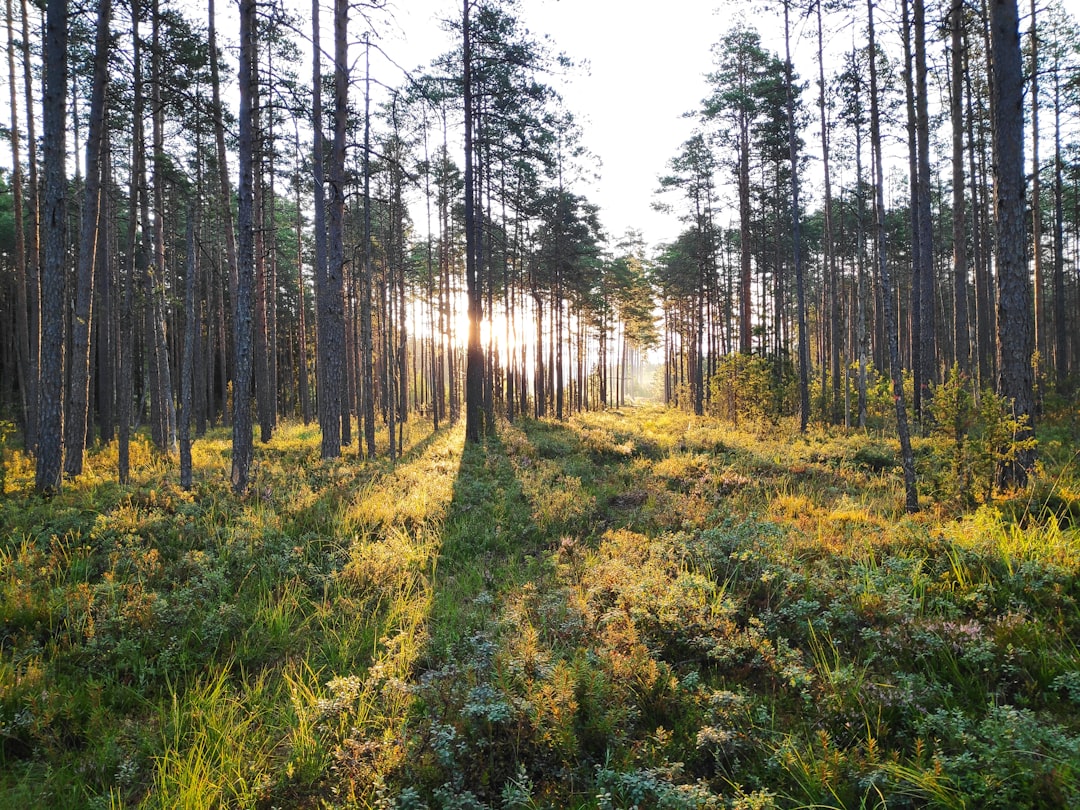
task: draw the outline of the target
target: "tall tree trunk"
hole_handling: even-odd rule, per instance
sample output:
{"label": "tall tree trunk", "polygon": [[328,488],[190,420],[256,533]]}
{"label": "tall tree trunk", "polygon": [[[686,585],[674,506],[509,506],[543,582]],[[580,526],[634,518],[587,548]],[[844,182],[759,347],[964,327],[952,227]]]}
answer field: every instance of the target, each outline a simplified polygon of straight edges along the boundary
{"label": "tall tree trunk", "polygon": [[327,263],[327,244],[325,184],[324,138],[322,112],[322,72],[321,67],[320,0],[312,0],[312,105],[314,210],[313,214],[314,244],[314,264],[316,331],[316,386],[318,419],[321,431],[321,454],[323,458],[334,458],[340,453],[340,399],[338,390],[330,395],[327,371],[331,361],[330,357],[331,347],[336,345],[331,336]]}
{"label": "tall tree trunk", "polygon": [[884,189],[878,87],[877,64],[874,18],[874,0],[867,0],[870,65],[871,143],[874,158],[875,212],[875,227],[876,257],[881,285],[885,327],[889,349],[892,382],[905,487],[905,507],[908,512],[915,512],[919,509],[917,483],[907,418],[902,369],[900,364],[895,303],[891,273],[886,256]]}
{"label": "tall tree trunk", "polygon": [[953,325],[955,361],[960,371],[966,375],[970,370],[970,348],[967,293],[968,285],[965,196],[963,100],[964,83],[962,53],[963,47],[963,0],[953,0],[950,13],[951,46],[952,50],[951,61],[950,108],[952,127],[952,146],[953,286]]}
{"label": "tall tree trunk", "polygon": [[108,444],[113,440],[115,428],[115,401],[117,386],[116,373],[118,322],[114,315],[116,284],[113,262],[116,251],[114,226],[116,219],[116,213],[108,187],[112,175],[111,148],[108,127],[104,133],[102,177],[105,185],[102,190],[99,208],[98,226],[103,249],[97,251],[95,266],[95,279],[96,310],[100,316],[94,318],[98,337],[95,341],[97,362],[96,388],[99,426],[102,444]]}
{"label": "tall tree trunk", "polygon": [[470,0],[463,0],[463,47],[464,133],[465,162],[464,175],[465,192],[464,209],[466,248],[466,280],[468,304],[468,336],[466,366],[466,441],[478,444],[484,432],[483,417],[483,394],[484,358],[480,334],[480,324],[482,317],[482,292],[478,275],[478,250],[475,204],[474,131],[474,96],[472,62],[473,58],[470,22]]}
{"label": "tall tree trunk", "polygon": [[824,199],[824,231],[823,240],[826,268],[828,276],[828,317],[832,339],[830,345],[830,361],[832,381],[832,401],[831,420],[834,425],[841,421],[840,408],[841,350],[841,311],[839,290],[840,279],[833,242],[833,209],[831,185],[829,137],[828,123],[826,117],[822,6],[823,0],[817,0],[816,5],[819,82],[819,109],[823,163]]}
{"label": "tall tree trunk", "polygon": [[374,269],[371,211],[370,166],[371,146],[370,137],[370,43],[366,36],[365,41],[365,100],[363,170],[364,174],[364,265],[360,278],[360,355],[361,413],[363,420],[365,452],[370,459],[376,455],[375,414],[375,378],[373,361],[372,284]]}
{"label": "tall tree trunk", "polygon": [[135,365],[134,340],[134,288],[139,272],[137,256],[142,254],[138,242],[138,214],[142,209],[140,194],[144,193],[142,180],[145,170],[143,134],[143,105],[141,41],[139,31],[141,0],[131,0],[133,81],[132,148],[125,264],[120,319],[120,346],[118,368],[119,385],[118,396],[118,477],[121,484],[128,483],[130,468],[130,434],[133,423],[133,406]]}
{"label": "tall tree trunk", "polygon": [[913,318],[918,318],[920,324],[919,335],[920,344],[918,357],[921,367],[919,378],[923,387],[921,401],[924,406],[930,397],[930,387],[938,383],[937,336],[935,305],[937,300],[933,248],[929,122],[928,103],[925,5],[923,0],[913,0],[916,83],[918,190],[918,248],[920,256],[918,264],[921,277],[918,311],[912,313]]}
{"label": "tall tree trunk", "polygon": [[[277,154],[274,125],[276,112],[272,105],[267,114],[266,141],[263,151],[264,161],[268,156],[270,163],[269,177],[266,190],[267,217],[265,226],[267,289],[267,309],[266,316],[268,360],[269,398],[269,420],[271,433],[276,428],[279,416],[279,399],[282,393],[279,383],[279,352],[277,314],[278,292],[278,251],[276,207],[277,203],[274,165]],[[273,48],[268,47],[268,75],[275,76],[275,69],[272,60]]]}
{"label": "tall tree trunk", "polygon": [[328,162],[329,198],[327,202],[327,248],[326,295],[322,305],[323,327],[327,337],[324,380],[328,419],[323,428],[322,453],[324,458],[340,457],[344,422],[349,417],[350,409],[347,403],[347,383],[345,371],[344,276],[345,267],[344,246],[345,142],[348,108],[347,94],[348,74],[347,31],[347,0],[334,0],[334,134]]}
{"label": "tall tree trunk", "polygon": [[1054,317],[1054,356],[1056,383],[1060,391],[1065,386],[1070,367],[1066,315],[1064,264],[1064,206],[1063,161],[1061,147],[1061,83],[1059,66],[1055,54],[1054,81],[1054,227],[1053,240],[1054,244],[1053,285]]}
{"label": "tall tree trunk", "polygon": [[993,377],[991,349],[996,331],[994,327],[993,290],[988,265],[989,245],[988,230],[985,226],[985,174],[979,171],[976,158],[981,139],[976,137],[977,122],[974,115],[968,50],[964,50],[965,67],[964,71],[966,95],[969,183],[972,205],[972,258],[974,266],[974,291],[975,326],[974,368],[977,372],[978,388],[989,386]]}
{"label": "tall tree trunk", "polygon": [[27,0],[20,0],[21,15],[23,78],[23,89],[26,113],[27,147],[27,197],[29,218],[28,227],[29,241],[25,248],[25,269],[28,317],[27,326],[29,344],[27,390],[27,421],[25,427],[25,447],[31,452],[36,452],[38,437],[38,407],[40,376],[41,327],[41,236],[40,229],[41,215],[40,184],[38,172],[37,142],[34,109],[36,92],[31,54]]}
{"label": "tall tree trunk", "polygon": [[[296,177],[296,216],[298,321],[298,352],[297,371],[302,420],[305,425],[309,424],[313,417],[308,370],[308,353],[305,284],[303,272],[303,222],[301,192],[301,180],[299,170]],[[299,127],[297,124],[296,135],[296,154],[299,159],[300,153]]]}
{"label": "tall tree trunk", "polygon": [[1031,124],[1032,128],[1031,167],[1032,178],[1031,195],[1034,301],[1034,349],[1037,360],[1036,374],[1040,374],[1045,360],[1046,350],[1044,288],[1044,265],[1042,244],[1040,159],[1039,154],[1039,75],[1037,13],[1036,0],[1031,0],[1030,40],[1031,48]]}
{"label": "tall tree trunk", "polygon": [[[862,144],[863,132],[860,120],[856,120],[854,131],[855,136],[856,186],[855,200],[857,209],[856,228],[857,315],[858,377],[857,423],[859,428],[865,428],[867,413],[867,389],[868,333],[866,321],[866,244],[864,212],[866,207],[864,198],[865,186],[863,177]],[[856,102],[859,112],[858,118],[861,119],[863,110],[862,91],[863,87],[860,79],[856,88],[857,97]]]}
{"label": "tall tree trunk", "polygon": [[[799,351],[799,371],[800,431],[805,432],[808,425],[810,409],[809,394],[809,342],[806,313],[806,302],[804,272],[801,251],[801,215],[800,211],[798,157],[795,121],[794,101],[793,68],[790,51],[789,2],[785,0],[784,7],[786,61],[785,62],[786,98],[788,125],[788,141],[791,169],[792,205],[792,241],[796,278],[797,324]],[[839,336],[833,333],[833,341],[837,340]]]}
{"label": "tall tree trunk", "polygon": [[75,305],[71,327],[70,385],[65,413],[65,448],[64,473],[73,478],[82,472],[89,411],[89,393],[95,262],[99,251],[105,248],[100,244],[99,213],[102,183],[102,162],[106,83],[108,78],[109,34],[112,0],[100,0],[98,10],[93,81],[91,95],[85,169],[85,197],[81,215],[80,244],[76,276]]}
{"label": "tall tree trunk", "polygon": [[[237,251],[232,206],[232,194],[228,171],[228,155],[225,142],[223,109],[220,94],[220,84],[215,19],[215,0],[208,0],[209,28],[208,33],[210,60],[212,103],[218,177],[218,205],[222,219],[225,242],[225,255],[227,264],[229,300],[235,299],[237,279]],[[229,418],[228,409],[223,407],[225,419]],[[223,344],[226,337],[222,334]]]}
{"label": "tall tree trunk", "polygon": [[740,314],[739,349],[740,353],[749,355],[752,351],[752,282],[751,219],[749,157],[749,124],[740,121],[738,157],[738,183],[740,234]]}
{"label": "tall tree trunk", "polygon": [[264,177],[266,161],[265,135],[262,120],[259,72],[259,55],[258,50],[252,57],[256,75],[253,85],[252,105],[254,162],[253,205],[255,222],[254,247],[254,296],[255,300],[253,358],[254,389],[260,441],[266,443],[271,440],[274,424],[273,416],[275,392],[273,388],[270,367],[270,355],[273,350],[269,338],[269,314],[270,281],[268,276],[270,243],[273,237],[269,238]]}
{"label": "tall tree trunk", "polygon": [[[28,292],[28,268],[25,238],[23,180],[21,158],[15,61],[14,28],[12,0],[6,0],[6,18],[8,53],[9,99],[11,117],[10,144],[12,159],[11,185],[13,196],[13,221],[15,245],[15,349],[19,391],[21,399],[20,415],[25,445],[28,452],[33,452],[30,427],[37,411],[36,394],[36,372],[31,368],[30,357],[29,305]],[[32,116],[32,109],[27,109],[28,118]]]}
{"label": "tall tree trunk", "polygon": [[[909,317],[908,348],[913,379],[913,409],[916,422],[922,418],[922,398],[925,384],[921,359],[922,342],[921,333],[922,327],[921,312],[922,290],[924,274],[922,259],[920,217],[922,210],[920,202],[920,176],[919,123],[916,108],[915,61],[909,0],[901,0],[901,35],[903,50],[903,77],[905,97],[910,199],[909,197],[911,279]],[[903,323],[902,313],[897,311],[898,323]],[[897,289],[898,295],[900,285],[898,280]]]}
{"label": "tall tree trunk", "polygon": [[36,470],[36,487],[38,492],[48,495],[57,492],[61,484],[64,359],[64,292],[66,253],[66,99],[67,77],[67,0],[48,0],[46,7],[45,52],[45,83],[43,99],[44,182],[44,206],[42,222],[45,237],[41,284],[41,381],[39,386],[38,415],[39,437]]}
{"label": "tall tree trunk", "polygon": [[190,490],[192,483],[191,427],[192,416],[195,348],[195,333],[200,327],[195,295],[197,267],[195,232],[197,204],[193,199],[188,206],[187,218],[185,279],[184,283],[185,317],[180,386],[180,412],[178,416],[180,467],[180,484],[183,489]]}
{"label": "tall tree trunk", "polygon": [[167,283],[165,236],[166,219],[165,198],[166,155],[164,149],[164,119],[162,66],[163,50],[161,43],[161,19],[159,0],[152,0],[152,32],[153,46],[151,51],[152,107],[154,233],[154,260],[147,275],[148,308],[150,321],[149,338],[152,342],[152,386],[151,409],[152,431],[159,449],[167,450],[175,446],[175,415],[169,351],[166,329],[167,305],[165,294]]}
{"label": "tall tree trunk", "polygon": [[253,351],[254,332],[252,314],[254,291],[254,133],[253,107],[256,85],[255,47],[257,36],[256,0],[240,0],[240,55],[238,75],[240,94],[239,130],[238,242],[237,282],[234,303],[234,341],[233,422],[231,483],[235,493],[242,494],[247,490],[253,454],[252,393]]}
{"label": "tall tree trunk", "polygon": [[[1035,404],[1032,360],[1033,346],[1030,280],[1026,254],[1023,161],[1023,74],[1018,23],[1017,0],[990,0],[990,14],[994,109],[993,115],[995,188],[995,260],[998,284],[998,394],[1012,401],[1014,416],[1027,421],[1016,438],[1024,439],[1034,435]],[[1024,486],[1036,459],[1034,449],[1022,451],[1014,461],[1003,463],[999,471],[999,483],[1003,486]]]}

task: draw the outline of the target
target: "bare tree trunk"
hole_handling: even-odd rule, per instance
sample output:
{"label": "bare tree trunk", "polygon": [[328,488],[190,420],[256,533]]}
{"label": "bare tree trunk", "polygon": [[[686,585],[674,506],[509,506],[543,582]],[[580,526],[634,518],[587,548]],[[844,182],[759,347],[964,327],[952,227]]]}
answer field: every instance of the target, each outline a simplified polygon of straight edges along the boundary
{"label": "bare tree trunk", "polygon": [[98,336],[95,341],[97,361],[96,390],[99,428],[102,444],[108,444],[113,440],[115,429],[115,401],[117,386],[116,374],[118,321],[115,316],[115,300],[116,284],[113,266],[113,258],[116,252],[114,227],[116,215],[108,186],[112,175],[111,150],[108,128],[104,132],[102,179],[105,184],[102,189],[98,220],[99,236],[102,248],[96,252],[95,270],[96,278],[95,283],[96,307],[101,316],[94,319]]}
{"label": "bare tree trunk", "polygon": [[826,116],[824,63],[823,56],[823,39],[822,0],[817,0],[816,4],[819,81],[819,107],[824,183],[824,232],[823,241],[828,279],[828,311],[831,337],[830,356],[833,406],[830,419],[835,424],[840,422],[841,334],[841,313],[839,291],[840,279],[833,242],[833,208],[831,186],[829,132]]}
{"label": "bare tree trunk", "polygon": [[[310,423],[313,417],[308,372],[308,354],[305,289],[303,270],[302,207],[300,194],[301,186],[299,171],[296,180],[296,201],[297,277],[298,307],[298,355],[297,370],[302,419],[305,425]],[[296,128],[296,151],[299,158],[300,151],[299,126]]]}
{"label": "bare tree trunk", "polygon": [[955,360],[960,371],[965,374],[970,371],[970,348],[967,292],[968,284],[966,230],[964,154],[963,95],[964,90],[962,52],[963,48],[963,0],[953,0],[950,12],[951,46],[951,106],[952,136],[953,230],[953,324]]}
{"label": "bare tree trunk", "polygon": [[120,317],[120,346],[118,368],[119,385],[118,396],[118,476],[120,483],[125,484],[129,481],[130,463],[130,434],[133,422],[132,413],[134,390],[134,287],[137,277],[137,255],[140,251],[137,234],[138,212],[142,209],[139,198],[145,169],[142,120],[143,106],[141,46],[139,28],[141,1],[131,0],[133,71],[134,80],[133,95],[133,134],[125,265]]}
{"label": "bare tree trunk", "polygon": [[738,161],[738,185],[740,228],[740,317],[739,350],[741,354],[750,354],[752,350],[752,260],[750,230],[751,220],[749,158],[749,141],[748,124],[743,123],[740,127]]}
{"label": "bare tree trunk", "polygon": [[195,334],[199,327],[198,311],[196,307],[195,293],[198,264],[196,254],[195,225],[197,204],[194,200],[189,203],[187,218],[185,284],[184,282],[185,318],[180,387],[180,412],[178,416],[180,467],[180,484],[183,489],[190,491],[192,484],[191,428],[193,398]]}
{"label": "bare tree trunk", "polygon": [[[28,452],[33,452],[31,425],[36,416],[37,404],[35,400],[37,384],[36,372],[31,368],[28,287],[28,268],[25,238],[23,180],[21,158],[15,62],[14,28],[12,0],[7,0],[6,4],[9,86],[9,100],[11,116],[10,143],[12,158],[11,184],[13,195],[13,220],[15,244],[15,285],[16,289],[15,312],[16,363],[21,404],[20,412],[25,446]],[[27,116],[32,119],[32,109],[27,109]]]}
{"label": "bare tree trunk", "polygon": [[[796,277],[797,321],[799,352],[800,431],[805,432],[808,426],[810,410],[809,393],[809,343],[807,323],[804,272],[801,251],[801,215],[800,211],[798,157],[794,110],[793,67],[790,52],[789,3],[785,0],[784,7],[786,59],[785,63],[788,128],[788,141],[791,167],[792,205],[792,243]],[[833,341],[838,340],[838,335],[833,333]]]}
{"label": "bare tree trunk", "polygon": [[102,183],[102,162],[106,83],[108,78],[109,28],[111,13],[111,0],[99,0],[98,15],[86,156],[85,198],[81,214],[80,246],[75,284],[75,308],[71,327],[70,384],[66,408],[64,473],[73,478],[82,472],[89,411],[89,393],[95,259],[104,246],[100,244],[99,211]]}
{"label": "bare tree trunk", "polygon": [[36,471],[36,488],[39,493],[50,495],[58,491],[61,483],[64,361],[64,320],[66,244],[66,100],[67,78],[67,0],[48,0],[46,7],[45,52],[45,84],[43,98],[43,129],[45,168],[44,210],[41,224],[45,235],[41,288],[41,382],[39,388],[38,411],[39,438]]}
{"label": "bare tree trunk", "polygon": [[[867,390],[868,332],[866,322],[866,245],[864,215],[865,209],[862,152],[862,140],[863,134],[859,120],[855,126],[855,136],[857,231],[856,237],[857,307],[858,381],[857,425],[865,429],[867,413]],[[861,119],[862,101],[861,95],[862,85],[860,79],[857,91],[859,93],[858,104]]]}
{"label": "bare tree trunk", "polygon": [[1063,162],[1061,150],[1061,85],[1059,67],[1055,54],[1054,81],[1054,115],[1055,119],[1054,134],[1054,228],[1053,239],[1054,243],[1053,286],[1054,314],[1054,356],[1056,383],[1059,389],[1063,388],[1070,369],[1066,317],[1064,262],[1064,205]]}
{"label": "bare tree trunk", "polygon": [[1045,360],[1046,350],[1044,288],[1044,266],[1042,244],[1040,161],[1039,154],[1039,57],[1036,0],[1031,0],[1030,42],[1031,46],[1031,124],[1032,128],[1031,169],[1032,176],[1031,203],[1034,286],[1034,349],[1037,359],[1036,375],[1040,374]]}
{"label": "bare tree trunk", "polygon": [[319,393],[326,398],[326,422],[323,426],[322,453],[324,458],[340,457],[342,440],[342,421],[350,417],[346,399],[344,301],[344,261],[343,228],[345,181],[344,172],[347,107],[347,3],[343,0],[335,0],[334,13],[335,68],[334,73],[335,103],[333,140],[328,161],[329,199],[327,203],[327,248],[326,293],[320,307],[322,318],[320,329],[326,338],[323,381],[325,389]]}
{"label": "bare tree trunk", "polygon": [[990,352],[995,331],[992,301],[993,293],[987,259],[990,250],[985,221],[985,194],[980,194],[980,190],[985,191],[984,174],[978,171],[976,160],[978,146],[969,71],[968,51],[964,50],[966,95],[969,183],[972,205],[972,259],[974,266],[974,281],[973,298],[975,319],[973,369],[977,372],[978,388],[988,386],[993,376]]}
{"label": "bare tree trunk", "polygon": [[919,334],[920,346],[918,355],[921,366],[919,377],[923,389],[921,402],[925,404],[930,398],[930,387],[938,383],[937,334],[935,308],[937,298],[933,248],[929,123],[927,77],[927,60],[925,39],[926,27],[924,0],[913,0],[916,82],[916,91],[918,187],[918,229],[919,270],[921,274],[920,297],[917,312],[912,313],[913,318],[917,318],[920,324]]}
{"label": "bare tree trunk", "polygon": [[[998,393],[1012,401],[1014,416],[1028,420],[1017,438],[1024,439],[1034,435],[1035,404],[1032,360],[1033,346],[1030,280],[1026,254],[1023,161],[1023,75],[1016,0],[994,0],[990,3],[991,45],[993,75],[994,117],[995,221],[995,262],[998,272]],[[1002,464],[998,482],[1004,486],[1024,486],[1036,459],[1034,448],[1022,452],[1014,461]]]}
{"label": "bare tree trunk", "polygon": [[[228,270],[228,287],[230,299],[235,298],[237,278],[237,251],[232,209],[232,195],[228,172],[228,157],[225,141],[220,86],[215,20],[215,0],[208,0],[209,29],[208,33],[210,56],[211,84],[215,140],[218,175],[219,208],[222,216],[225,241],[225,253]],[[223,406],[224,419],[229,420],[228,408]],[[224,331],[221,336],[224,346],[226,338]],[[223,362],[223,372],[227,364]]]}
{"label": "bare tree trunk", "polygon": [[255,398],[260,442],[267,443],[272,438],[273,426],[273,404],[275,392],[271,386],[270,355],[268,301],[270,294],[270,281],[268,276],[269,254],[264,177],[266,153],[262,116],[259,81],[259,54],[255,43],[256,52],[252,57],[256,75],[253,85],[252,107],[254,163],[253,206],[255,222],[254,247],[254,296],[255,300],[253,357]]}
{"label": "bare tree trunk", "polygon": [[[275,142],[275,113],[272,107],[268,114],[266,143],[263,150],[264,160],[269,156],[270,168],[266,192],[268,213],[265,229],[267,286],[267,307],[266,316],[268,360],[269,402],[269,418],[271,433],[277,426],[279,415],[279,398],[282,392],[279,385],[277,308],[278,296],[278,269],[275,172],[273,166],[277,153]],[[273,48],[268,47],[268,73],[274,77]]]}
{"label": "bare tree trunk", "polygon": [[[910,365],[913,377],[913,410],[916,421],[922,418],[922,398],[925,384],[921,359],[922,340],[921,335],[922,321],[920,316],[924,273],[921,263],[924,255],[920,243],[922,232],[920,226],[921,207],[919,193],[920,180],[919,163],[920,158],[918,116],[916,111],[915,58],[912,42],[912,31],[913,25],[909,11],[909,0],[901,0],[901,37],[903,49],[903,78],[905,94],[906,123],[909,171],[909,198],[911,275],[908,341],[906,345],[910,354]],[[897,319],[899,324],[903,324],[902,312],[898,306]],[[900,295],[900,281],[897,285],[897,295]]]}
{"label": "bare tree trunk", "polygon": [[364,263],[360,279],[360,371],[362,390],[361,406],[366,454],[370,458],[376,456],[375,415],[372,319],[371,301],[374,269],[371,226],[370,159],[371,152],[370,135],[370,42],[365,38],[365,105],[363,165],[364,179]]}
{"label": "bare tree trunk", "polygon": [[464,210],[466,246],[466,280],[468,303],[468,333],[466,375],[466,441],[478,444],[484,432],[483,409],[484,358],[480,335],[480,324],[482,317],[482,292],[478,275],[478,251],[475,205],[474,154],[474,101],[472,81],[472,50],[470,20],[470,0],[463,0],[463,68],[465,139],[465,160],[464,177],[465,191]]}
{"label": "bare tree trunk", "polygon": [[252,317],[254,278],[254,139],[253,102],[256,91],[255,45],[257,34],[256,0],[240,0],[240,55],[239,72],[240,102],[239,127],[238,249],[237,282],[234,303],[234,344],[235,364],[233,398],[233,444],[231,481],[234,492],[241,495],[247,490],[253,454],[253,431],[251,405],[252,385],[253,322]]}
{"label": "bare tree trunk", "polygon": [[165,182],[166,160],[164,149],[164,110],[162,98],[162,76],[161,17],[158,0],[152,0],[152,39],[151,60],[153,168],[154,238],[154,261],[148,268],[147,278],[148,338],[151,342],[152,359],[151,368],[151,420],[152,434],[159,449],[168,450],[175,445],[175,415],[169,353],[166,330],[167,307],[165,293],[167,284],[165,238]]}
{"label": "bare tree trunk", "polygon": [[314,268],[316,316],[316,389],[318,418],[322,435],[321,452],[323,458],[334,458],[340,453],[340,401],[336,391],[332,396],[328,390],[327,369],[331,362],[329,356],[332,345],[328,299],[326,210],[325,187],[324,140],[322,113],[322,89],[320,15],[319,0],[312,0],[312,97],[314,215]]}
{"label": "bare tree trunk", "polygon": [[915,512],[919,509],[917,484],[907,418],[902,369],[900,363],[895,304],[891,274],[886,257],[884,187],[880,122],[874,16],[874,0],[867,0],[870,64],[871,139],[874,161],[876,258],[882,289],[885,328],[889,350],[893,391],[896,409],[898,431],[901,448],[901,458],[905,484],[905,507],[908,512]]}
{"label": "bare tree trunk", "polygon": [[38,174],[37,142],[34,109],[36,93],[30,47],[28,0],[21,0],[21,15],[23,78],[23,87],[26,113],[27,147],[27,190],[29,218],[28,227],[29,239],[25,249],[25,271],[27,300],[28,364],[27,391],[27,418],[23,443],[29,452],[36,452],[38,437],[38,404],[40,377],[41,326],[41,238],[40,229],[41,213],[40,184]]}

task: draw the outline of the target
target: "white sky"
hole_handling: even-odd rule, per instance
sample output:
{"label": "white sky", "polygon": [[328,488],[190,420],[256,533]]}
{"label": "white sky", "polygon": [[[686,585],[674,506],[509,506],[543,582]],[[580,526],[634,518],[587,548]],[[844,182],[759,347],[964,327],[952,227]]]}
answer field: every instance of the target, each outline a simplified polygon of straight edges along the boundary
{"label": "white sky", "polygon": [[[629,3],[624,0],[520,0],[519,14],[526,27],[539,37],[549,35],[552,51],[563,52],[581,66],[569,76],[552,78],[582,128],[584,144],[597,159],[600,178],[595,185],[578,190],[599,207],[606,232],[615,240],[629,228],[641,229],[648,246],[675,239],[683,226],[675,215],[652,210],[659,178],[694,126],[682,114],[698,109],[707,91],[704,75],[713,66],[710,49],[731,26],[742,8],[762,35],[763,45],[779,54],[783,47],[781,20],[771,15],[750,16],[751,3],[719,0],[667,0],[661,3]],[[381,45],[399,65],[412,71],[453,47],[448,33],[442,30],[440,19],[461,16],[459,0],[392,0],[398,34],[386,38]],[[236,59],[236,0],[217,0],[219,39],[228,57]],[[372,76],[391,85],[401,84],[400,74],[372,53]],[[805,79],[814,70],[812,42],[804,38],[794,58]],[[310,0],[285,0],[301,17],[301,30],[310,18]],[[332,17],[328,2],[323,1],[324,48],[332,48],[328,27]],[[183,0],[196,19],[206,0]],[[9,121],[5,92],[0,100],[3,122]],[[354,44],[362,26],[358,21],[349,26]],[[306,54],[297,70],[304,76],[310,69]],[[4,148],[0,164],[10,166],[10,156]],[[355,43],[351,49],[354,60],[362,53]]]}
{"label": "white sky", "polygon": [[[669,0],[663,3],[630,3],[613,0],[521,0],[520,17],[535,35],[550,35],[553,49],[567,54],[575,62],[588,64],[558,88],[582,127],[585,145],[601,161],[599,184],[583,190],[588,199],[600,207],[602,224],[614,239],[628,228],[642,229],[647,244],[673,240],[682,228],[676,216],[652,211],[659,176],[692,130],[692,121],[682,119],[683,113],[697,109],[707,91],[703,75],[711,68],[710,48],[728,27],[728,15],[715,13],[711,0]],[[407,40],[385,44],[403,65],[413,66],[449,49],[449,43],[437,24],[438,17],[460,16],[460,3],[444,0],[402,0],[396,16]]]}

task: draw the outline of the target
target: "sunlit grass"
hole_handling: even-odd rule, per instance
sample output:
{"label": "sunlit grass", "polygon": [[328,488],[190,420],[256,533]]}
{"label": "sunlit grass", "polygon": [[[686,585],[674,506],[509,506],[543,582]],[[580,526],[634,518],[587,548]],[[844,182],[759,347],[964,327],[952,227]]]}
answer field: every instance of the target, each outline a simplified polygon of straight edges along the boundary
{"label": "sunlit grass", "polygon": [[[181,490],[174,461],[136,440],[130,484],[115,483],[115,444],[89,452],[87,472],[47,503],[32,494],[32,474],[16,449],[4,450],[6,498],[0,499],[0,805],[35,807],[629,807],[889,807],[1030,806],[1036,794],[1069,807],[1080,768],[1080,553],[1072,510],[1080,484],[1067,454],[1029,490],[968,506],[946,487],[925,490],[923,513],[906,516],[896,446],[877,435],[821,429],[799,437],[786,422],[766,432],[652,407],[500,424],[483,445],[464,447],[463,431],[412,424],[400,459],[363,459],[354,445],[337,460],[320,459],[318,429],[289,422],[256,451],[250,492],[238,498],[229,490],[230,434],[220,428],[194,443],[194,489]],[[917,445],[924,469],[943,470],[936,438]]]}

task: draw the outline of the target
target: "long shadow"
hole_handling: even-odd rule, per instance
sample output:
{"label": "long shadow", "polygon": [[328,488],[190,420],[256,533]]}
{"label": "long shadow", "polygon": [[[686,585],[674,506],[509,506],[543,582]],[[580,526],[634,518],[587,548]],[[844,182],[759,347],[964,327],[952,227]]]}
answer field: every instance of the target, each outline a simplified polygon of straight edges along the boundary
{"label": "long shadow", "polygon": [[465,442],[453,487],[452,497],[443,526],[429,628],[430,642],[421,667],[438,666],[454,644],[473,629],[490,625],[498,595],[518,585],[540,550],[540,533],[532,519],[530,507],[501,437],[494,432],[479,443]]}

